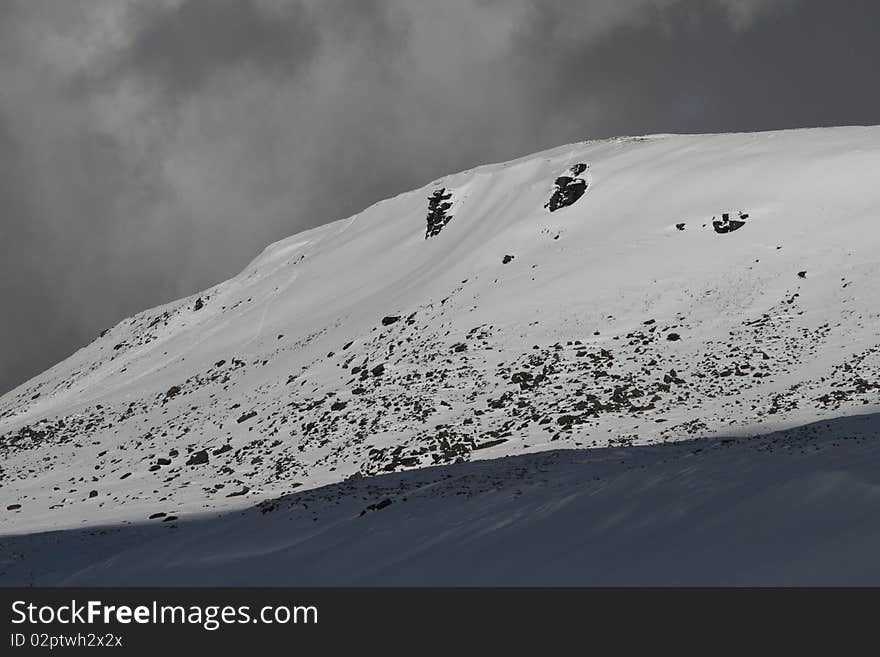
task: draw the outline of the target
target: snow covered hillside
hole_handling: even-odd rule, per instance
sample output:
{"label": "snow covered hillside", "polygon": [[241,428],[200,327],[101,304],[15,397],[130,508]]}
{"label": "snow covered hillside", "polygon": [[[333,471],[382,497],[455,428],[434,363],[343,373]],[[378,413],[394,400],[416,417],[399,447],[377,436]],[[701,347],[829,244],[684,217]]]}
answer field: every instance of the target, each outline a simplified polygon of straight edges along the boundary
{"label": "snow covered hillside", "polygon": [[14,534],[109,523],[173,524],[205,512],[242,508],[298,490],[426,466],[580,447],[614,448],[703,437],[752,435],[877,410],[880,385],[880,128],[857,127],[750,134],[621,138],[570,145],[514,161],[467,170],[270,246],[239,275],[209,290],[126,319],[53,368],[0,398],[0,534]]}
{"label": "snow covered hillside", "polygon": [[880,413],[825,421],[759,437],[711,438],[660,445],[558,451],[420,469],[339,483],[265,502],[251,509],[168,523],[80,529],[7,537],[0,544],[0,582],[22,585],[232,585],[358,585],[877,585],[880,581],[880,524]]}

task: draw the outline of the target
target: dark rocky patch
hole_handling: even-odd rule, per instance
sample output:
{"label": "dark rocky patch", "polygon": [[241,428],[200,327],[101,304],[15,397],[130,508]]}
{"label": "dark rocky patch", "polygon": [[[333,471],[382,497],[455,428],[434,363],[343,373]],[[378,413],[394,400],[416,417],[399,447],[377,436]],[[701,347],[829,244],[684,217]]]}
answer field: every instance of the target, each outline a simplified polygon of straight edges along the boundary
{"label": "dark rocky patch", "polygon": [[451,192],[447,193],[445,188],[440,188],[434,192],[428,200],[428,205],[427,226],[425,239],[435,236],[450,222],[453,217],[447,214],[448,210],[453,206],[450,200],[452,196]]}
{"label": "dark rocky patch", "polygon": [[586,164],[580,163],[570,167],[571,176],[561,176],[556,179],[554,184],[556,188],[549,201],[544,207],[553,212],[559,209],[573,205],[576,202],[583,196],[587,189],[588,185],[585,179],[579,177],[587,168]]}
{"label": "dark rocky patch", "polygon": [[257,415],[257,411],[251,411],[241,415],[236,421],[239,425],[251,419]]}
{"label": "dark rocky patch", "polygon": [[723,213],[721,220],[713,219],[713,227],[716,233],[725,234],[738,230],[746,224],[745,220],[749,216],[741,212],[739,214],[739,219],[732,219],[729,213]]}
{"label": "dark rocky patch", "polygon": [[200,465],[208,463],[209,458],[207,450],[202,450],[194,452],[186,462],[186,466],[191,466]]}

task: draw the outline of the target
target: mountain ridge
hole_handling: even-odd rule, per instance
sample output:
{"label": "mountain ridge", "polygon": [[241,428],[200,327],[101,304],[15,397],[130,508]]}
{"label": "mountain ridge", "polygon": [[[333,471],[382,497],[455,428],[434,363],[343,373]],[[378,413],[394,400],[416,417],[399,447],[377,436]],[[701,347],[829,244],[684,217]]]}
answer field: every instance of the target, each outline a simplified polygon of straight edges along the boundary
{"label": "mountain ridge", "polygon": [[[3,499],[19,508],[0,510],[0,533],[115,521],[140,521],[157,512],[180,515],[227,509],[356,476],[550,449],[638,444],[793,426],[827,416],[863,412],[877,405],[880,364],[876,324],[880,193],[870,183],[880,161],[880,128],[849,127],[760,133],[630,137],[584,142],[453,174],[369,207],[352,217],[302,232],[267,247],[240,274],[200,293],[144,311],[117,324],[71,357],[0,398]],[[580,164],[587,188],[570,206],[547,210],[556,182]],[[427,199],[440,186],[451,194],[448,222],[426,240]],[[745,218],[738,230],[722,234],[712,225],[725,215]]]}

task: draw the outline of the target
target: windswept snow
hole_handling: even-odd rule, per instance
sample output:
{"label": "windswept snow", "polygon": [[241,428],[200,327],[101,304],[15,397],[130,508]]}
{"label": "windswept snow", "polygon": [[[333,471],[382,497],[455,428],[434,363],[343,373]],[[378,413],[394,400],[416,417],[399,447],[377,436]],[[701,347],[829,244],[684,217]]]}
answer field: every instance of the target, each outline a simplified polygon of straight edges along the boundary
{"label": "windswept snow", "polygon": [[876,521],[880,506],[880,417],[876,414],[826,421],[767,436],[708,439],[642,447],[557,451],[424,469],[346,482],[265,502],[253,509],[193,520],[74,530],[13,537],[0,543],[0,581],[24,585],[442,585],[877,585],[880,581],[880,526]]}
{"label": "windswept snow", "polygon": [[[181,521],[359,477],[527,453],[538,468],[545,450],[622,447],[713,436],[746,436],[877,410],[880,393],[880,194],[880,128],[855,127],[749,134],[623,138],[570,145],[510,162],[464,171],[375,205],[354,217],[307,231],[270,246],[239,275],[210,289],[126,319],[66,360],[0,398],[0,533],[8,535],[74,527],[149,522],[157,532]],[[451,220],[426,240],[428,198],[440,187],[452,196]],[[585,193],[551,213],[546,206],[575,166],[586,184]],[[706,488],[726,465],[714,461],[716,469],[692,474]],[[574,496],[583,477],[563,472]],[[741,488],[712,491],[718,505]],[[596,488],[596,504],[622,500]],[[592,462],[589,451],[555,459]],[[712,221],[744,224],[718,233]],[[618,480],[640,486],[634,473]],[[401,513],[397,504],[376,515]]]}

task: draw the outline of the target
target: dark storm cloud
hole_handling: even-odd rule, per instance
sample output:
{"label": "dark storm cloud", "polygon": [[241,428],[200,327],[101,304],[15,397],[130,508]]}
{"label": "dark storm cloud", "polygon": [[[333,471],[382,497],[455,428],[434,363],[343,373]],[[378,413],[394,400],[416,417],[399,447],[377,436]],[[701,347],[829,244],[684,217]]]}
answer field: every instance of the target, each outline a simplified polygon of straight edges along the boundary
{"label": "dark storm cloud", "polygon": [[312,17],[300,4],[292,4],[283,11],[269,12],[261,8],[255,0],[187,0],[176,6],[144,5],[136,10],[128,27],[135,36],[120,63],[121,73],[147,76],[158,83],[169,93],[189,95],[197,93],[206,82],[230,69],[246,67],[265,75],[275,73],[291,76],[308,63],[317,49],[320,35]]}
{"label": "dark storm cloud", "polygon": [[596,103],[600,120],[595,130],[601,135],[680,131],[695,132],[744,131],[806,126],[826,126],[847,123],[874,124],[880,116],[880,89],[868,83],[880,55],[874,29],[880,22],[880,4],[865,0],[830,5],[822,1],[779,2],[742,30],[732,30],[723,7],[695,0],[672,4],[664,9],[652,8],[653,20],[624,25],[594,43],[584,44],[568,39],[550,40],[571,17],[559,8],[533,12],[515,40],[514,57],[538,84],[529,88],[535,104],[545,99],[551,117],[565,117],[588,103]]}
{"label": "dark storm cloud", "polygon": [[124,316],[203,288],[238,272],[264,245],[302,229],[352,214],[369,204],[454,171],[572,141],[623,133],[724,131],[878,122],[880,91],[871,83],[880,52],[872,31],[880,20],[878,3],[857,0],[841,3],[804,0],[162,0],[148,3],[118,0],[17,0],[0,5],[0,392],[49,366]]}

